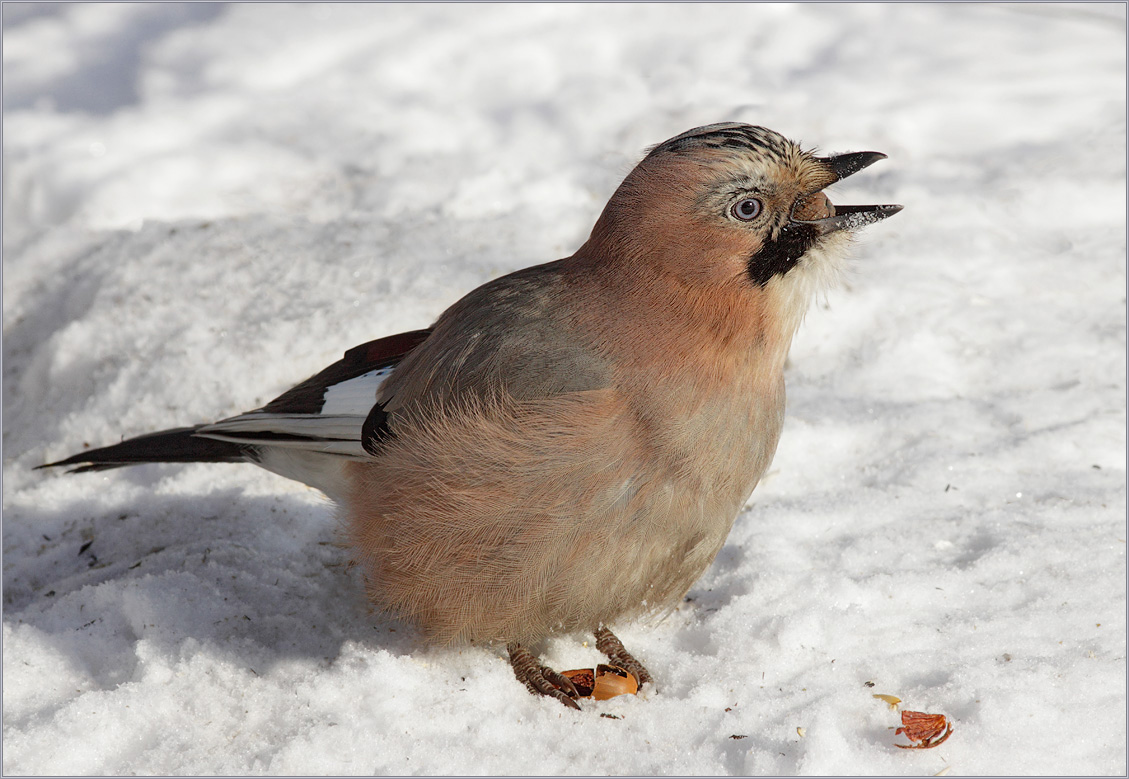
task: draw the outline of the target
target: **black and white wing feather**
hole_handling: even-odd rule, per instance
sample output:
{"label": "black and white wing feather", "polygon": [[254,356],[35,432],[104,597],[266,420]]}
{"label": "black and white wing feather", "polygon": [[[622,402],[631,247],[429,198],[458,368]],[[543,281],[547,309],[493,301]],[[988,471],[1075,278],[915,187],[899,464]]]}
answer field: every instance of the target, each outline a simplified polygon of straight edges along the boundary
{"label": "black and white wing feather", "polygon": [[427,338],[431,330],[418,330],[372,341],[349,350],[343,358],[256,410],[211,424],[179,428],[137,437],[112,446],[89,450],[40,467],[78,465],[72,472],[94,471],[143,463],[170,462],[250,462],[332,493],[343,460],[369,457],[374,450],[371,442],[389,434],[386,416],[376,400],[378,389],[402,359]]}

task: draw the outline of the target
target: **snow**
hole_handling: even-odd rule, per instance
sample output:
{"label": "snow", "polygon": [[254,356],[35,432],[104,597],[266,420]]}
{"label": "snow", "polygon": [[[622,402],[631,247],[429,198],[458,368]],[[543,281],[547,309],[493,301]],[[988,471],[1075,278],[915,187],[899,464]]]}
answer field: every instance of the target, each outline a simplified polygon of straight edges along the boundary
{"label": "snow", "polygon": [[[156,774],[549,773],[602,774],[1125,774],[1126,17],[1124,4],[508,5],[4,4],[3,453],[3,772],[8,773]],[[362,341],[427,325],[449,304],[490,277],[569,254],[582,242],[611,191],[648,146],[696,125],[733,120],[764,125],[827,151],[880,150],[890,157],[834,189],[837,203],[904,203],[905,211],[863,232],[848,283],[814,304],[790,355],[788,420],[774,464],[712,567],[664,622],[619,625],[618,634],[658,677],[655,690],[571,710],[527,694],[493,647],[424,648],[410,627],[371,613],[337,538],[332,507],[314,491],[246,465],[149,466],[70,477],[32,467],[128,435],[230,416],[259,406]],[[873,694],[896,694],[905,709],[946,714],[956,730],[941,748],[910,752],[893,747],[898,716]],[[557,669],[591,666],[599,659],[587,636],[553,639],[543,655]]]}

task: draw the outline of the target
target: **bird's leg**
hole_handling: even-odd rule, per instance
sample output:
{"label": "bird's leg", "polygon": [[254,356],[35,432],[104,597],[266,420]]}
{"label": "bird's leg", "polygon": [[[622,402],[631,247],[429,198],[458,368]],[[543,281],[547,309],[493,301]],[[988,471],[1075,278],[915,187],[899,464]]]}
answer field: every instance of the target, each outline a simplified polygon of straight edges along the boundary
{"label": "bird's leg", "polygon": [[599,651],[608,657],[612,664],[619,666],[633,675],[640,686],[645,683],[654,681],[647,669],[625,649],[622,643],[608,628],[602,626],[595,631],[596,646]]}
{"label": "bird's leg", "polygon": [[518,680],[524,683],[530,692],[554,698],[567,706],[579,710],[579,706],[574,699],[580,696],[570,680],[547,666],[540,665],[535,657],[519,643],[509,643],[507,649],[511,665]]}

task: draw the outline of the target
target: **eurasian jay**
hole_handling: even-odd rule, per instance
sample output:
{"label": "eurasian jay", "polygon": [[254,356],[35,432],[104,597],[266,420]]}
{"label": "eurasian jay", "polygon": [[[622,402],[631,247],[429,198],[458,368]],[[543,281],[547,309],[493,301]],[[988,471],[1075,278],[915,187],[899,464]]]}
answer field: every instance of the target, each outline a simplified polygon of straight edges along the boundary
{"label": "eurasian jay", "polygon": [[257,410],[218,422],[149,434],[52,463],[89,471],[147,462],[250,462],[323,491],[335,501],[373,603],[418,625],[427,640],[504,643],[517,676],[530,689],[577,708],[569,679],[540,664],[529,648],[552,634],[593,631],[600,651],[645,683],[652,677],[608,629],[617,622],[674,607],[714,559],[776,450],[784,418],[784,364],[795,333],[814,295],[836,281],[854,231],[900,211],[898,205],[832,206],[822,190],[886,156],[873,151],[819,157],[771,130],[735,122],[694,128],[654,147],[615,191],[586,242],[569,258],[513,272],[476,288],[445,311],[429,329],[387,337],[350,349],[342,359]]}

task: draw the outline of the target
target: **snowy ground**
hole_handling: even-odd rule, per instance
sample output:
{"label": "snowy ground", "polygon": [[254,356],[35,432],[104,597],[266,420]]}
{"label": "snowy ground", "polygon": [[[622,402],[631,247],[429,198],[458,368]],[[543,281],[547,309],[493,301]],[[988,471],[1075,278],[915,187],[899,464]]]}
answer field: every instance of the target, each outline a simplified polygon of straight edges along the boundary
{"label": "snowy ground", "polygon": [[[7,773],[625,773],[1122,774],[1126,771],[1125,364],[1125,7],[1121,5],[506,5],[49,5],[4,4],[3,337],[3,770]],[[624,625],[618,633],[659,677],[656,691],[571,710],[527,694],[491,648],[421,649],[411,629],[370,613],[335,538],[331,508],[314,492],[248,466],[152,466],[74,477],[30,469],[92,445],[172,426],[221,418],[259,405],[366,339],[423,326],[470,288],[507,271],[566,255],[581,243],[607,197],[647,146],[693,126],[728,119],[762,124],[830,152],[877,148],[891,157],[837,189],[840,202],[903,202],[906,211],[864,235],[850,283],[813,308],[791,352],[788,423],[773,467],[712,568],[664,623]],[[918,753],[893,747],[898,715],[872,694],[896,694],[905,708],[948,714],[957,729],[946,745]],[[552,641],[545,657],[557,668],[586,666],[597,657],[581,636]]]}

